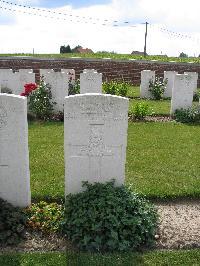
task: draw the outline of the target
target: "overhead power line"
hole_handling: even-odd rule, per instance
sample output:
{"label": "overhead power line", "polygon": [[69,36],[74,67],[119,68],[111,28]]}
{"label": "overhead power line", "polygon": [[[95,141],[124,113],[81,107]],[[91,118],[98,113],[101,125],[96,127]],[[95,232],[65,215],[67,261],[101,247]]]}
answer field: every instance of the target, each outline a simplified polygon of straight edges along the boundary
{"label": "overhead power line", "polygon": [[[94,24],[106,26],[115,26],[113,27],[124,26],[135,27],[140,24],[142,24],[143,23],[138,23],[136,24],[130,21],[125,21],[106,19],[96,18],[92,17],[80,16],[76,14],[68,13],[64,12],[54,11],[50,9],[45,9],[36,7],[32,7],[27,5],[18,4],[8,1],[0,0],[0,4],[4,4],[0,6],[0,8],[5,10],[17,12],[21,12],[27,14],[41,16],[46,18],[63,20],[67,20],[74,21],[74,19],[78,22]],[[69,19],[66,18],[68,17]]]}

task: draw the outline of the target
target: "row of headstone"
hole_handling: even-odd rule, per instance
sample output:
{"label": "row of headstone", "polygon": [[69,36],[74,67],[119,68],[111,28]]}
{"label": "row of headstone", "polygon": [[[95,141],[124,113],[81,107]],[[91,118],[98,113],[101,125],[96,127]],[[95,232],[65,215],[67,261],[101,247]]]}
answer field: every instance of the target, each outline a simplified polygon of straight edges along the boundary
{"label": "row of headstone", "polygon": [[34,83],[35,81],[35,74],[32,69],[20,69],[19,71],[15,72],[11,69],[0,69],[0,91],[11,92],[16,95],[20,95],[21,91],[22,93],[23,88],[26,83]]}
{"label": "row of headstone", "polygon": [[[73,86],[75,82],[75,71],[72,69],[63,69],[59,72],[55,71],[52,69],[40,69],[40,76],[43,76],[45,83],[49,84],[51,88],[52,96],[52,101],[57,103],[54,107],[56,113],[58,111],[63,111],[64,105],[64,97],[68,96],[69,84],[69,80]],[[31,69],[21,69],[17,72],[14,72],[10,69],[0,69],[0,91],[6,91],[6,88],[14,94],[19,96],[23,89],[23,88],[26,83],[35,83],[35,75]],[[102,93],[102,74],[93,69],[84,69],[83,73],[80,74],[80,94],[89,93]]]}
{"label": "row of headstone", "polygon": [[[184,74],[178,74],[177,72],[173,71],[164,71],[164,80],[167,79],[167,83],[166,88],[164,94],[164,98],[171,98],[171,108],[170,113],[173,114],[176,109],[181,109],[179,108],[187,109],[191,107],[192,106],[193,96],[196,91],[197,91],[197,87],[198,73],[194,72],[184,72]],[[151,81],[155,82],[155,71],[147,70],[145,70],[141,72],[140,98],[147,98],[151,99],[153,97],[152,96],[149,90],[149,82]]]}
{"label": "row of headstone", "polygon": [[[125,174],[126,148],[127,140],[128,114],[128,99],[122,97],[94,93],[90,94],[82,94],[65,97],[64,120],[64,131],[65,167],[66,165],[65,178],[65,194],[78,192],[82,190],[82,181],[97,182],[105,182],[111,179],[116,179],[116,185],[124,184]],[[0,93],[0,197],[11,203],[15,206],[25,207],[31,204],[30,180],[29,165],[28,140],[27,111],[27,101],[26,97]]]}

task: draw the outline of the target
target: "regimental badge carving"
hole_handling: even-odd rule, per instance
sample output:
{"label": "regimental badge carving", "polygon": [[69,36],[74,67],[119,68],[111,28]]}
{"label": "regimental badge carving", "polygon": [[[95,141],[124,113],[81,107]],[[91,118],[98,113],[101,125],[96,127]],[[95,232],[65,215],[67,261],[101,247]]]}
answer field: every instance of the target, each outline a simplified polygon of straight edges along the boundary
{"label": "regimental badge carving", "polygon": [[7,124],[7,113],[4,107],[2,106],[0,106],[0,130],[4,128]]}

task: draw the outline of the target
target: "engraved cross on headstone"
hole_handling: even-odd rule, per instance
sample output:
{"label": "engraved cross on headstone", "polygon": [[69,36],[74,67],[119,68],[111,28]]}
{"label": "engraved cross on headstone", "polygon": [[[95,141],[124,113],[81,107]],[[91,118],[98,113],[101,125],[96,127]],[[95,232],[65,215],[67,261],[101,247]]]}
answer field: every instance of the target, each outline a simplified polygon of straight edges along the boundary
{"label": "engraved cross on headstone", "polygon": [[112,156],[115,154],[112,150],[113,146],[106,146],[104,143],[103,128],[104,124],[90,124],[90,129],[89,144],[87,145],[73,145],[73,149],[75,149],[75,156],[84,156],[88,157],[89,161],[89,176],[90,180],[93,178],[101,178],[102,176],[102,162],[103,158],[108,156]]}

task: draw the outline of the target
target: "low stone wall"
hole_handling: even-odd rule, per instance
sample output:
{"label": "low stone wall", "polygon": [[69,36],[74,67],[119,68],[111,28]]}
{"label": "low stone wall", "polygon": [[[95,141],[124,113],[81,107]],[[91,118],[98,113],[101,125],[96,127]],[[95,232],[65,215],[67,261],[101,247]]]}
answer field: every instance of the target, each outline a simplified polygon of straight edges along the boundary
{"label": "low stone wall", "polygon": [[198,87],[200,87],[200,64],[188,63],[166,62],[138,60],[124,60],[102,59],[93,59],[77,58],[55,59],[42,58],[26,57],[19,57],[0,57],[0,69],[10,68],[15,70],[22,69],[33,69],[34,73],[36,73],[36,81],[39,81],[40,69],[53,69],[57,71],[61,69],[75,69],[76,74],[76,78],[80,78],[80,73],[85,69],[94,69],[103,74],[103,81],[108,80],[122,80],[129,81],[135,85],[140,85],[140,76],[142,70],[152,70],[156,71],[156,75],[163,76],[164,71],[176,71],[180,73],[189,72],[197,72],[199,75],[198,83]]}

